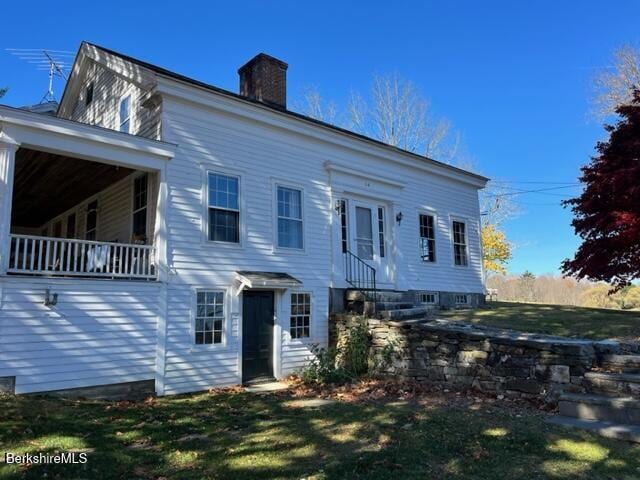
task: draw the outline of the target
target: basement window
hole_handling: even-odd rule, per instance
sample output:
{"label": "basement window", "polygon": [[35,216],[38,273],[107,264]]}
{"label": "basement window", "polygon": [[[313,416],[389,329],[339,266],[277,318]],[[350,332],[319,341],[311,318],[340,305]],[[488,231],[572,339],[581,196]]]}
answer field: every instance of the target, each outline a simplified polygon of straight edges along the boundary
{"label": "basement window", "polygon": [[464,294],[456,294],[454,300],[456,305],[467,305],[468,303],[468,295]]}
{"label": "basement window", "polygon": [[430,305],[436,305],[438,302],[438,293],[436,292],[422,292],[420,293],[419,294],[419,302],[423,304]]}
{"label": "basement window", "polygon": [[224,291],[198,291],[197,295],[195,325],[195,344],[217,344],[222,343],[222,335],[224,315]]}

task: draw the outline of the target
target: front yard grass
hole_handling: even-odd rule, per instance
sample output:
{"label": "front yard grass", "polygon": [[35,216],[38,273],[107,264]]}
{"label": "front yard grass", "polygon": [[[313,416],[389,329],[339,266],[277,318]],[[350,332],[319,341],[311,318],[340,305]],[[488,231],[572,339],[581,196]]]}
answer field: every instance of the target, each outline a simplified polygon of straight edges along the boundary
{"label": "front yard grass", "polygon": [[438,312],[437,317],[458,320],[480,325],[512,329],[530,333],[542,333],[554,335],[595,339],[615,338],[640,341],[640,311],[627,311],[557,305],[499,302],[490,302],[487,307],[465,310],[453,310]]}
{"label": "front yard grass", "polygon": [[426,400],[337,402],[316,408],[296,406],[288,394],[258,396],[246,393],[225,391],[216,393],[178,396],[137,403],[120,403],[35,397],[2,398],[0,414],[0,452],[26,453],[66,451],[88,452],[88,463],[84,465],[35,465],[22,468],[0,463],[0,478],[59,479],[287,479],[413,479],[438,478],[473,479],[640,479],[640,446],[604,439],[594,435],[544,424],[542,414],[529,408],[509,406],[503,402],[455,401],[456,396],[436,402],[430,396]]}

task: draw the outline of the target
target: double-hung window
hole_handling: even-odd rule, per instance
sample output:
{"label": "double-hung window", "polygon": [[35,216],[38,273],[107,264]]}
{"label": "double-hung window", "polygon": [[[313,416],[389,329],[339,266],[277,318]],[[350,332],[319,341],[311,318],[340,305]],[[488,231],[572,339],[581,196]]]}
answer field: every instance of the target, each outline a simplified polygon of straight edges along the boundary
{"label": "double-hung window", "polygon": [[239,177],[210,172],[208,175],[208,239],[212,241],[232,243],[239,243],[240,239],[240,220],[239,197]]}
{"label": "double-hung window", "polygon": [[436,262],[435,243],[435,239],[434,216],[432,215],[421,214],[419,217],[420,241],[420,252],[422,260],[426,262]]}
{"label": "double-hung window", "polygon": [[121,132],[130,133],[131,109],[131,96],[127,95],[121,99],[119,105],[119,131]]}
{"label": "double-hung window", "polygon": [[290,335],[292,339],[306,338],[310,338],[311,305],[311,293],[291,293]]}
{"label": "double-hung window", "polygon": [[98,207],[98,201],[94,200],[87,205],[86,219],[85,232],[85,240],[96,240],[97,236]]}
{"label": "double-hung window", "polygon": [[133,188],[133,214],[132,218],[133,222],[132,229],[135,242],[146,242],[147,228],[148,179],[148,175],[146,173],[135,178]]}
{"label": "double-hung window", "polygon": [[297,249],[303,249],[303,222],[302,191],[287,187],[277,186],[277,241],[278,247]]}
{"label": "double-hung window", "polygon": [[466,228],[465,223],[460,221],[452,221],[454,256],[454,263],[458,266],[468,266],[467,251]]}
{"label": "double-hung window", "polygon": [[224,318],[225,314],[224,309],[224,291],[198,291],[197,294],[195,324],[195,344],[217,344],[222,343],[222,337]]}

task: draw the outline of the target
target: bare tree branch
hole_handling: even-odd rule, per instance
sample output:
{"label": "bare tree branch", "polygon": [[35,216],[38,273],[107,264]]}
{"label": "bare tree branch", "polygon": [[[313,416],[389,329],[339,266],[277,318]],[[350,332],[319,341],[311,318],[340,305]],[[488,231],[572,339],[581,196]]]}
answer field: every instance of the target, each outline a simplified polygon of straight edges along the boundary
{"label": "bare tree branch", "polygon": [[640,51],[629,45],[625,45],[614,52],[614,65],[598,74],[594,80],[594,84],[596,92],[593,102],[593,113],[597,118],[601,119],[615,113],[616,108],[621,105],[625,105],[630,103],[632,99],[632,92],[636,89],[640,88]]}
{"label": "bare tree branch", "polygon": [[332,101],[325,102],[322,98],[318,88],[315,86],[311,85],[304,88],[301,100],[294,102],[294,109],[312,118],[329,123],[336,123],[337,111],[336,104]]}

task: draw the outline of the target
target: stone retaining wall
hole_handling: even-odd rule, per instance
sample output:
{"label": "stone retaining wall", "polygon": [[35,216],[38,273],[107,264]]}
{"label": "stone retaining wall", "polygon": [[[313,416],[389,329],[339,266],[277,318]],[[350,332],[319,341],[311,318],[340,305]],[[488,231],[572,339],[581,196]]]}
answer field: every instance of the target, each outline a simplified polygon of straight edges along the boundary
{"label": "stone retaining wall", "polygon": [[372,355],[380,369],[380,373],[441,388],[461,389],[470,388],[480,391],[514,397],[541,399],[554,405],[562,391],[583,392],[583,375],[599,364],[598,356],[619,351],[621,346],[611,341],[598,342],[540,335],[523,334],[519,332],[466,325],[455,322],[440,321],[408,324],[369,319],[364,320],[360,317],[334,316],[330,331],[332,342],[340,342],[348,328],[355,322],[366,321],[371,335]]}

